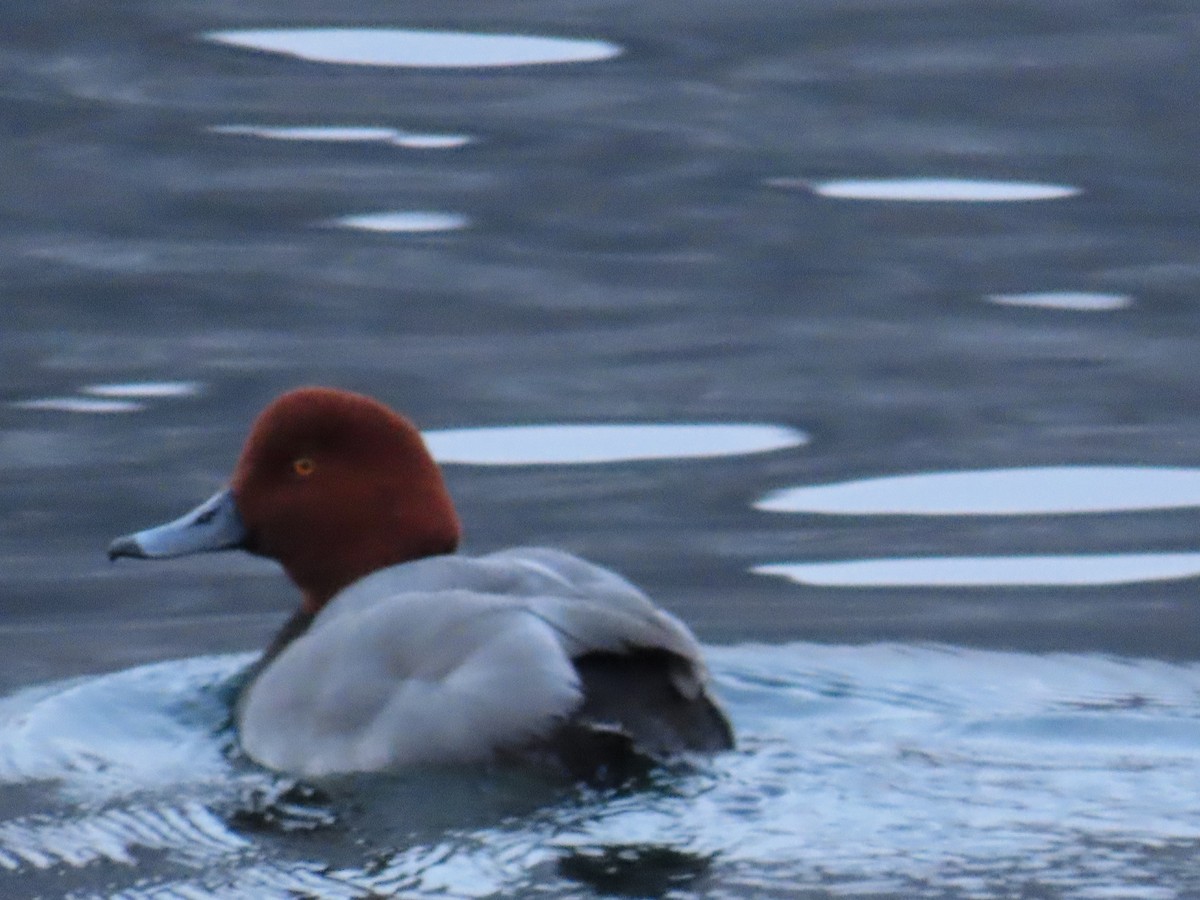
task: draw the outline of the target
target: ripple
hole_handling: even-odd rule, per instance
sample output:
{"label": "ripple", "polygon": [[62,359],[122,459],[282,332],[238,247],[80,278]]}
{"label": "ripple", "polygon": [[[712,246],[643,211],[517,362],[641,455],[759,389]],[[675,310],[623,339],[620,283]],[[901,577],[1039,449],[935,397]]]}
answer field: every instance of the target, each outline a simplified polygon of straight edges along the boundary
{"label": "ripple", "polygon": [[753,505],[757,509],[774,512],[871,515],[1006,515],[1083,513],[1200,507],[1200,470],[1188,468],[1146,467],[1060,466],[913,474],[789,488],[770,492]]}
{"label": "ripple", "polygon": [[1127,308],[1132,304],[1132,298],[1124,294],[1058,291],[1011,294],[994,294],[987,297],[987,301],[1000,305],[1083,311],[1107,311]]}
{"label": "ripple", "polygon": [[34,780],[58,779],[73,796],[87,798],[141,791],[149,787],[207,780],[225,773],[229,767],[214,732],[228,715],[216,688],[255,659],[249,653],[150,665],[95,677],[87,677],[31,689],[0,701],[0,784]]}
{"label": "ripple", "polygon": [[835,587],[959,587],[1104,585],[1191,578],[1200,575],[1200,553],[1130,553],[1113,554],[895,558],[763,564],[752,568],[752,573],[782,577],[799,584]]}
{"label": "ripple", "polygon": [[111,383],[88,385],[81,389],[83,393],[98,397],[123,399],[134,398],[156,399],[174,397],[195,396],[201,392],[202,387],[200,382],[190,381],[147,381],[145,382]]}
{"label": "ripple", "polygon": [[343,143],[380,143],[412,149],[452,149],[464,146],[473,141],[469,135],[404,132],[396,128],[378,127],[313,126],[280,127],[245,125],[225,125],[221,126],[211,126],[208,130],[214,133],[238,136],[249,136],[274,140]]}
{"label": "ripple", "polygon": [[431,211],[396,211],[348,215],[332,220],[333,226],[383,233],[423,233],[458,230],[466,228],[470,221],[466,216],[454,213]]}
{"label": "ripple", "polygon": [[216,31],[203,34],[206,40],[238,47],[287,55],[314,62],[387,67],[451,68],[499,67],[599,61],[618,56],[623,51],[619,46],[605,41],[519,35],[371,28],[282,29]]}
{"label": "ripple", "polygon": [[857,179],[817,181],[795,178],[775,178],[768,181],[770,186],[786,188],[804,188],[822,196],[841,199],[907,202],[1013,202],[1057,199],[1075,196],[1081,193],[1080,188],[1064,185],[1007,181],[926,178],[904,179]]}
{"label": "ripple", "polygon": [[[637,896],[695,890],[742,896],[791,896],[799,883],[824,896],[873,889],[908,898],[1021,896],[1032,885],[1054,884],[1054,897],[1141,896],[1148,883],[1190,897],[1200,836],[1200,775],[1194,761],[1200,748],[1200,665],[1083,654],[1033,654],[894,644],[845,646],[795,643],[709,647],[705,653],[741,739],[740,749],[685,768],[664,770],[642,789],[614,792],[562,790],[501,768],[422,772],[325,782],[311,800],[229,752],[229,680],[254,658],[248,654],[176,661],[34,688],[0,701],[0,789],[6,792],[0,826],[0,888],[63,878],[74,897],[321,897],[574,896],[583,891]],[[308,831],[260,830],[235,826],[248,793],[300,805],[324,824]]]}
{"label": "ripple", "polygon": [[51,397],[19,401],[14,401],[10,405],[16,408],[28,410],[100,414],[126,413],[137,412],[145,409],[144,404],[125,399],[103,399],[91,397]]}
{"label": "ripple", "polygon": [[212,812],[196,801],[178,807],[166,805],[102,811],[59,822],[48,822],[32,817],[0,823],[0,866],[5,858],[13,862],[4,868],[19,869],[24,864],[41,870],[66,865],[79,868],[103,859],[134,867],[136,851],[167,850],[203,858],[236,853],[251,846],[250,842],[227,830]]}
{"label": "ripple", "polygon": [[800,431],[782,426],[757,424],[592,424],[588,425],[548,425],[471,428],[426,432],[423,437],[438,462],[483,465],[532,465],[581,464],[647,460],[719,457],[767,452],[806,444],[809,438]]}

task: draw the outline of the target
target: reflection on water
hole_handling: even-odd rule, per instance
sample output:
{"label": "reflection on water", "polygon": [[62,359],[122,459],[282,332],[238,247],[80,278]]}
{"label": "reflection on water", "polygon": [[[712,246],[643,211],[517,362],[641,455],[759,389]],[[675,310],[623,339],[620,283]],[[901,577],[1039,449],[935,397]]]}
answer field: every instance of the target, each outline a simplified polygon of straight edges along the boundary
{"label": "reflection on water", "polygon": [[138,412],[144,409],[144,405],[133,400],[119,399],[105,399],[94,397],[71,397],[65,396],[13,401],[10,405],[16,408],[26,410],[102,414]]}
{"label": "reflection on water", "polygon": [[111,383],[87,385],[81,389],[82,393],[98,397],[115,398],[159,398],[193,396],[201,393],[202,385],[197,381],[147,381],[145,382]]}
{"label": "reflection on water", "polygon": [[220,134],[255,137],[274,140],[343,143],[381,143],[411,149],[452,149],[468,145],[473,139],[468,135],[454,134],[413,133],[385,127],[305,126],[281,127],[246,125],[210,126],[209,131]]}
{"label": "reflection on water", "polygon": [[945,586],[968,587],[1039,585],[1102,585],[1188,578],[1200,575],[1200,553],[1114,554],[947,557],[930,557],[779,563],[754,566],[751,571],[758,574],[780,576],[801,584],[828,586],[882,587]]}
{"label": "reflection on water", "polygon": [[336,226],[367,231],[389,233],[419,233],[457,230],[467,227],[469,221],[467,217],[456,213],[429,211],[396,211],[358,214],[343,216],[333,220],[331,224]]}
{"label": "reflection on water", "polygon": [[612,844],[566,848],[557,865],[558,873],[568,880],[586,884],[603,896],[660,897],[673,890],[700,889],[704,877],[711,869],[712,859],[709,855],[692,853],[668,845],[654,844]]}
{"label": "reflection on water", "polygon": [[766,452],[804,445],[808,439],[802,432],[782,426],[755,424],[617,424],[569,425],[563,424],[459,429],[423,432],[423,437],[438,462],[480,465],[524,465],[601,463],[640,460],[718,457]]}
{"label": "reflection on water", "polygon": [[434,68],[497,67],[555,63],[589,62],[612,58],[621,52],[621,47],[605,41],[519,35],[375,28],[294,28],[286,29],[215,31],[203,35],[208,40],[237,47],[283,54],[315,62],[373,66]]}
{"label": "reflection on water", "polygon": [[1060,291],[1011,294],[994,294],[987,297],[990,302],[1000,305],[1083,311],[1109,311],[1127,308],[1132,302],[1131,298],[1124,294],[1085,292]]}
{"label": "reflection on water", "polygon": [[24,410],[101,414],[138,412],[145,409],[147,405],[138,401],[176,397],[194,396],[201,393],[202,386],[199,382],[187,381],[147,381],[145,382],[107,383],[85,385],[80,390],[81,396],[66,396],[31,399],[11,402],[11,406]]}
{"label": "reflection on water", "polygon": [[540,782],[533,773],[468,769],[331,780],[313,789],[278,780],[229,752],[228,684],[251,657],[239,655],[172,662],[30,690],[0,703],[0,894],[32,897],[39,876],[66,885],[74,873],[107,863],[105,889],[81,888],[73,896],[144,898],[159,896],[352,897],[398,893],[413,897],[516,895],[649,896],[717,890],[736,896],[794,896],[798,884],[824,895],[1039,897],[1143,896],[1147,884],[1180,896],[1200,887],[1192,862],[1200,844],[1200,704],[1200,665],[1080,655],[1034,655],[903,645],[833,646],[794,644],[709,648],[713,670],[741,739],[738,751],[661,772],[639,787],[599,790]]}
{"label": "reflection on water", "polygon": [[775,178],[768,181],[771,186],[808,189],[821,196],[841,199],[922,202],[1011,202],[1059,199],[1075,196],[1081,192],[1079,188],[1064,185],[1018,182],[936,178],[892,179],[858,179],[815,181],[796,178]]}
{"label": "reflection on water", "polygon": [[1061,514],[1180,508],[1200,505],[1200,469],[1174,467],[1060,466],[912,474],[789,488],[771,492],[753,504],[757,509],[774,512],[875,515],[994,515]]}

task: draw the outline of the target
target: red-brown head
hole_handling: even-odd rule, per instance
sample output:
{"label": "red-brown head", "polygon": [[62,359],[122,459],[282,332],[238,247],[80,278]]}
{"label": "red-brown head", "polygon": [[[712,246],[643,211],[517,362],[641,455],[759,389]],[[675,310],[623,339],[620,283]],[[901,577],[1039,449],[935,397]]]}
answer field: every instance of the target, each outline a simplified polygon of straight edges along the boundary
{"label": "red-brown head", "polygon": [[236,546],[278,560],[303,593],[305,610],[315,612],[342,588],[374,570],[423,557],[454,552],[461,534],[458,519],[440,471],[411,422],[370,397],[335,389],[311,387],[294,390],[277,398],[257,417],[237,463],[229,490],[243,534],[220,545],[203,545],[185,532],[219,523],[217,498],[169,525],[117,540],[110,549],[110,556],[166,556]]}

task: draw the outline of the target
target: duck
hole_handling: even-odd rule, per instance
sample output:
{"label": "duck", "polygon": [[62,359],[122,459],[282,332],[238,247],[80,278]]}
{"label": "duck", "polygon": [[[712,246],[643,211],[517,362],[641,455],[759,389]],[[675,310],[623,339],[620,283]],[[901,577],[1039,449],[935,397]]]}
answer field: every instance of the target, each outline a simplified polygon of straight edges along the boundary
{"label": "duck", "polygon": [[276,560],[301,594],[296,609],[251,668],[233,706],[238,739],[247,757],[271,770],[303,777],[404,770],[412,767],[517,761],[553,766],[575,777],[630,769],[630,759],[655,765],[665,760],[734,748],[734,730],[714,695],[699,643],[689,627],[616,572],[559,549],[523,546],[474,557],[460,552],[461,524],[440,469],[412,421],[372,397],[336,388],[303,386],[276,397],[255,419],[226,487],[174,521],[119,537],[108,547],[109,558],[164,559],[205,552],[239,550]]}

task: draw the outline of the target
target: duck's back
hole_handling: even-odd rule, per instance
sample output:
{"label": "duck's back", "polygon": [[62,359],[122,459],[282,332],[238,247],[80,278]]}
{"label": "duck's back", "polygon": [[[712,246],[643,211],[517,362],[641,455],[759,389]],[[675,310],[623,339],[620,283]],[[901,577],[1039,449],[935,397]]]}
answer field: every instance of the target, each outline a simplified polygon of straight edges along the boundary
{"label": "duck's back", "polygon": [[305,632],[282,648],[248,688],[240,712],[242,742],[249,754],[269,766],[308,775],[396,768],[414,764],[482,760],[501,754],[547,750],[561,754],[571,769],[586,767],[597,748],[632,748],[657,756],[687,750],[718,750],[733,745],[729,725],[706,692],[707,677],[694,637],[677,619],[658,609],[636,588],[610,571],[557,551],[532,548],[505,551],[484,557],[438,556],[381,570],[346,588],[325,607]]}

